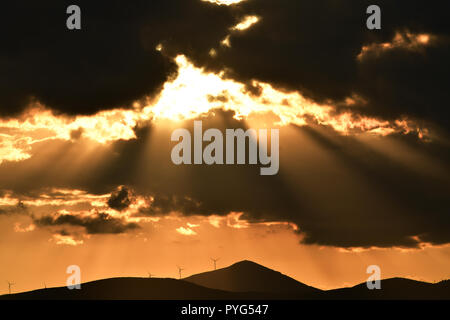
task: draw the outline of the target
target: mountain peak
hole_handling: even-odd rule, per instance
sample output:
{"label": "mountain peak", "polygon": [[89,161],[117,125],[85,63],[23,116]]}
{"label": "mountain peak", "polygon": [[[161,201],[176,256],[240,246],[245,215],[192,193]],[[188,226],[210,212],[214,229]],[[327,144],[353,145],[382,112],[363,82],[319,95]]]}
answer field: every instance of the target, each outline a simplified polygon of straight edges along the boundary
{"label": "mountain peak", "polygon": [[252,261],[244,260],[233,264],[228,267],[199,274],[189,277],[184,280],[209,288],[214,288],[226,291],[237,292],[265,292],[288,293],[298,293],[303,294],[317,292],[319,290],[306,285],[277,271],[270,269]]}
{"label": "mountain peak", "polygon": [[266,267],[255,262],[248,260],[244,260],[237,262],[228,267],[229,268],[253,268],[266,269],[271,270]]}

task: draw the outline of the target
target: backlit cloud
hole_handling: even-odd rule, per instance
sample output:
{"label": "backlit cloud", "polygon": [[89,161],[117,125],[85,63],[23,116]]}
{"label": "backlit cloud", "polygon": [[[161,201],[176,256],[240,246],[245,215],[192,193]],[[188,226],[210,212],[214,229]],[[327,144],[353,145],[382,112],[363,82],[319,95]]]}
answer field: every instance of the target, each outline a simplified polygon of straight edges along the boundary
{"label": "backlit cloud", "polygon": [[197,233],[193,230],[190,228],[180,227],[176,229],[177,232],[183,235],[190,236],[196,235]]}
{"label": "backlit cloud", "polygon": [[397,32],[391,42],[375,43],[368,45],[362,47],[361,51],[357,57],[360,60],[364,59],[367,55],[380,55],[388,51],[396,48],[414,51],[419,51],[426,46],[431,45],[436,41],[436,37],[432,35],[424,33],[420,34],[414,34],[407,32]]}

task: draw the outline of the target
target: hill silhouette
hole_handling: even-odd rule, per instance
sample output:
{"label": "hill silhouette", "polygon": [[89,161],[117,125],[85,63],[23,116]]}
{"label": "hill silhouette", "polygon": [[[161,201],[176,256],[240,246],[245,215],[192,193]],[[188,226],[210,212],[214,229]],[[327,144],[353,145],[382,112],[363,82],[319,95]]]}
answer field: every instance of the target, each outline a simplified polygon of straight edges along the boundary
{"label": "hill silhouette", "polygon": [[373,300],[375,299],[382,300],[390,300],[394,299],[399,300],[414,300],[418,299],[423,300],[450,300],[450,281],[446,280],[435,284],[403,278],[392,278],[381,280],[381,290],[368,290],[365,282],[352,287],[326,291],[325,299],[332,299]]}
{"label": "hill silhouette", "polygon": [[281,299],[368,300],[429,299],[450,300],[450,281],[446,280],[435,284],[401,278],[394,278],[381,280],[381,290],[368,290],[365,282],[352,287],[323,291],[304,284],[278,272],[250,261],[242,261],[228,267],[191,276],[181,280],[166,278],[117,278],[98,280],[82,284],[81,290],[70,290],[65,287],[42,289],[21,293],[0,296],[0,300],[144,300],[232,300]]}
{"label": "hill silhouette", "polygon": [[306,297],[320,292],[321,290],[306,285],[279,272],[275,271],[253,262],[249,261],[242,261],[225,268],[208,272],[198,274],[185,278],[184,280],[204,287],[234,292],[258,292],[297,297],[302,296]]}
{"label": "hill silhouette", "polygon": [[[185,281],[172,279],[146,278],[113,278],[89,282],[82,284],[80,290],[70,290],[66,287],[42,289],[21,293],[0,296],[0,299],[39,300],[93,300],[97,299],[102,300],[204,300],[240,299],[241,295],[235,293],[202,287]],[[242,298],[248,298],[243,296]]]}

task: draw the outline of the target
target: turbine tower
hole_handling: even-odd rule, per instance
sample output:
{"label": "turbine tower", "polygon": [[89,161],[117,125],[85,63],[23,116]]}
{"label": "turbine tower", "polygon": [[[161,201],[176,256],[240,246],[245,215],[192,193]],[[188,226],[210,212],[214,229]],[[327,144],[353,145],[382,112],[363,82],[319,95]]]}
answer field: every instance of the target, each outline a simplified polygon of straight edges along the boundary
{"label": "turbine tower", "polygon": [[179,279],[181,279],[182,271],[185,269],[179,266],[177,266],[179,274]]}
{"label": "turbine tower", "polygon": [[148,272],[148,277],[151,278],[152,278],[152,273]]}
{"label": "turbine tower", "polygon": [[8,281],[7,280],[8,286],[9,294],[11,294],[11,288],[14,284],[15,286],[15,283]]}
{"label": "turbine tower", "polygon": [[216,264],[219,259],[220,261],[220,258],[209,258],[213,261],[214,265],[214,270],[216,270]]}

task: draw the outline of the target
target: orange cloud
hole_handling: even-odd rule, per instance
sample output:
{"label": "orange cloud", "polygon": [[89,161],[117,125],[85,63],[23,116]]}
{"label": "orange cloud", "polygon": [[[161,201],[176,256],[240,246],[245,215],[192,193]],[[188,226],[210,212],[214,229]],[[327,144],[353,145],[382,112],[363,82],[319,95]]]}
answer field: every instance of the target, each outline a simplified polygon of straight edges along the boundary
{"label": "orange cloud", "polygon": [[190,236],[197,235],[197,233],[193,230],[192,229],[183,227],[180,227],[176,229],[177,232],[183,235]]}
{"label": "orange cloud", "polygon": [[55,234],[52,239],[49,240],[52,241],[56,243],[58,245],[63,245],[76,246],[81,245],[85,242],[82,240],[77,240],[70,236],[65,236],[57,234]]}
{"label": "orange cloud", "polygon": [[393,49],[400,48],[407,50],[416,51],[420,51],[422,48],[431,44],[436,40],[436,36],[429,34],[422,33],[420,34],[415,34],[407,31],[405,32],[397,32],[391,42],[378,43],[374,43],[362,47],[361,51],[358,56],[357,55],[358,60],[362,60],[370,54],[379,55],[385,52]]}

